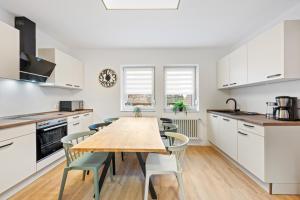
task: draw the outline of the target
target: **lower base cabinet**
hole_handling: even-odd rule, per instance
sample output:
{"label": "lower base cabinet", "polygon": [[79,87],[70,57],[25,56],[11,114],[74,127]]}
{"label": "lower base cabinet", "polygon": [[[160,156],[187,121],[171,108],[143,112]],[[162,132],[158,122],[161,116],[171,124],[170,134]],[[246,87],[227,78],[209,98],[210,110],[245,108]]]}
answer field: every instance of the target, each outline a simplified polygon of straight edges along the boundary
{"label": "lower base cabinet", "polygon": [[68,134],[71,134],[85,131],[89,131],[89,130],[88,126],[92,124],[93,122],[93,114],[91,111],[90,113],[86,113],[74,116],[72,116],[68,117]]}
{"label": "lower base cabinet", "polygon": [[240,164],[253,174],[259,178],[261,180],[265,180],[264,165],[264,159],[265,161],[264,154],[264,137],[257,135],[253,133],[244,131],[242,130],[238,130],[238,163]]}
{"label": "lower base cabinet", "polygon": [[0,184],[0,194],[3,192],[31,175],[36,172],[36,143],[35,145],[36,137],[34,132],[30,134],[10,139],[0,142],[0,152],[1,166],[0,175],[1,179]]}

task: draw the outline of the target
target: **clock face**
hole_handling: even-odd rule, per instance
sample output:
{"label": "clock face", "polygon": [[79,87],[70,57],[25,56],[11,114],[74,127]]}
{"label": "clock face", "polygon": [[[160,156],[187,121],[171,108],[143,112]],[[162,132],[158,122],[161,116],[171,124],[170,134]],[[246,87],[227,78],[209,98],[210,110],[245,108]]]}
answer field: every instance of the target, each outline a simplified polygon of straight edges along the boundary
{"label": "clock face", "polygon": [[114,71],[110,69],[106,69],[102,70],[102,71],[99,76],[99,81],[102,86],[108,88],[114,86],[117,80],[117,76],[115,72],[116,71]]}

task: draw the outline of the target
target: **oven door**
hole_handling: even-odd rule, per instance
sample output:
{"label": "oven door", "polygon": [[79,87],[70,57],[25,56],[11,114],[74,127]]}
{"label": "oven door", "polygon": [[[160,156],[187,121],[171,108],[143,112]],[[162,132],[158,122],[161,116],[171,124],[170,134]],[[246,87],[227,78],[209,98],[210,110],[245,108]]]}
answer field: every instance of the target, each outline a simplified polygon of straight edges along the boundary
{"label": "oven door", "polygon": [[37,161],[39,161],[44,158],[50,155],[63,148],[63,146],[60,139],[67,135],[67,123],[61,123],[63,124],[59,124],[44,128],[38,129],[37,130],[36,142],[37,148]]}

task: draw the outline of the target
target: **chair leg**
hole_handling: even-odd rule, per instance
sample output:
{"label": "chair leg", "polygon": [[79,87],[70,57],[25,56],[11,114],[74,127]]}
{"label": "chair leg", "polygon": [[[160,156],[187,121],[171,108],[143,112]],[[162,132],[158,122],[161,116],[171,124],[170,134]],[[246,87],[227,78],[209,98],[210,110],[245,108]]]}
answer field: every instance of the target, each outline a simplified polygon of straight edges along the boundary
{"label": "chair leg", "polygon": [[148,195],[149,185],[150,176],[146,171],[145,182],[144,196],[144,200],[147,200],[148,199]]}
{"label": "chair leg", "polygon": [[180,200],[184,200],[185,198],[183,182],[182,173],[176,173],[177,181],[178,179],[179,190],[179,194]]}
{"label": "chair leg", "polygon": [[109,168],[110,172],[110,178],[112,182],[114,181],[113,176],[113,168],[111,164]]}
{"label": "chair leg", "polygon": [[59,196],[58,200],[61,200],[62,198],[65,185],[69,169],[67,168],[65,168],[63,174],[62,180],[60,188]]}
{"label": "chair leg", "polygon": [[86,177],[87,171],[85,170],[83,170],[83,174],[82,178],[83,182],[85,179],[85,175]]}
{"label": "chair leg", "polygon": [[121,152],[122,161],[124,161],[124,152]]}
{"label": "chair leg", "polygon": [[99,197],[100,195],[99,192],[100,194],[99,189],[99,185],[98,180],[99,182],[98,177],[98,172],[95,168],[93,171],[94,179],[94,186],[95,200],[99,200],[100,199]]}

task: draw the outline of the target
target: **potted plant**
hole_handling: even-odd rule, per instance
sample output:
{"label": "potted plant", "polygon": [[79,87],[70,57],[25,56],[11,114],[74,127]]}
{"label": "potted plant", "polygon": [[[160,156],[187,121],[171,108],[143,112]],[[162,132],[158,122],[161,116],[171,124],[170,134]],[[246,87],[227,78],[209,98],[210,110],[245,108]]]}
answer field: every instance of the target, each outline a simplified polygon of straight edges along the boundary
{"label": "potted plant", "polygon": [[177,101],[176,101],[173,106],[172,109],[175,114],[178,112],[185,112],[187,115],[187,105],[181,100]]}
{"label": "potted plant", "polygon": [[139,107],[134,107],[133,111],[135,115],[135,117],[142,117],[141,108]]}

